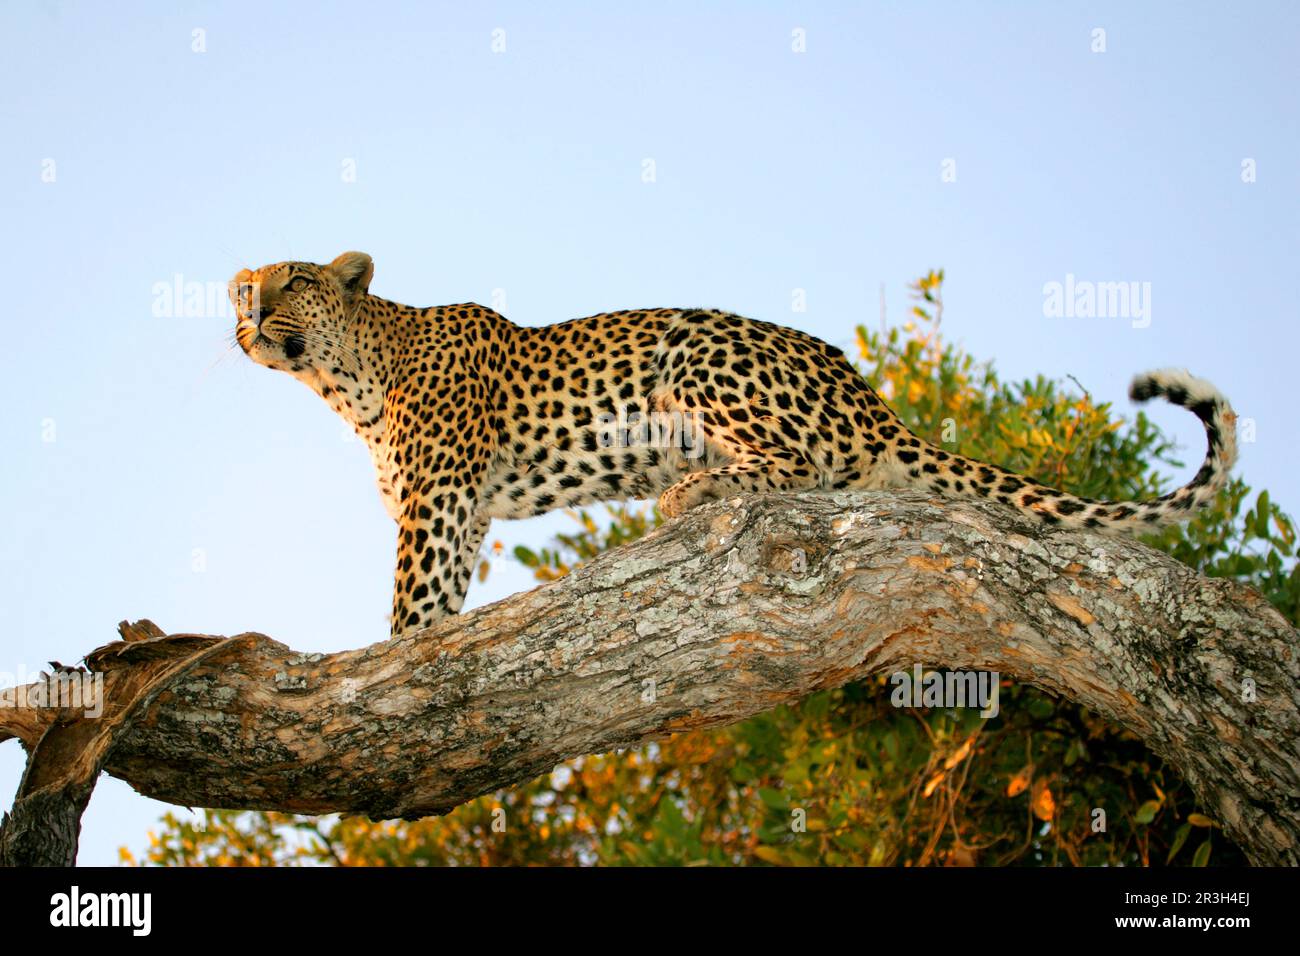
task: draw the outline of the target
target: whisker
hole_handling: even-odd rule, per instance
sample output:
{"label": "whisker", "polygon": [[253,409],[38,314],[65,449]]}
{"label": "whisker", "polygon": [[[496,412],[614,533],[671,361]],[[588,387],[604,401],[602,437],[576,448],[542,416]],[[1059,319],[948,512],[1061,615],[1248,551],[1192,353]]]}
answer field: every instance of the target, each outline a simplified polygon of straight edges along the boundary
{"label": "whisker", "polygon": [[322,331],[313,328],[293,326],[270,319],[263,327],[266,331],[285,336],[293,335],[329,351],[331,360],[348,372],[355,374],[361,372],[362,364],[360,357],[353,351]]}
{"label": "whisker", "polygon": [[212,373],[221,365],[231,359],[238,347],[238,342],[231,338],[231,332],[222,338],[228,339],[225,348],[220,350],[216,356],[198,376],[195,382],[195,387],[200,388],[205,384]]}

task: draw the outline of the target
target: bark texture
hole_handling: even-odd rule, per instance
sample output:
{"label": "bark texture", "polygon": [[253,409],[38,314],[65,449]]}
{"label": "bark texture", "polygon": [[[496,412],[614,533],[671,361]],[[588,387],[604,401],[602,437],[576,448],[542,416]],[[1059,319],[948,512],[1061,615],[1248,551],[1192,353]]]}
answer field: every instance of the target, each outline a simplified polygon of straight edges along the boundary
{"label": "bark texture", "polygon": [[[632,746],[665,734],[734,721],[849,681],[921,665],[998,671],[1085,704],[1133,732],[1181,771],[1229,836],[1259,864],[1300,864],[1300,636],[1254,589],[1201,576],[1138,542],[1075,531],[1046,531],[998,504],[909,493],[773,495],[712,503],[554,583],[455,618],[405,639],[334,654],[302,653],[252,632],[221,640],[195,635],[164,636],[104,647],[86,657],[90,670],[104,672],[110,702],[148,658],[187,661],[137,705],[102,760],[103,769],[151,797],[181,805],[412,818],[441,813],[486,792],[531,778],[574,756]],[[0,708],[0,737],[17,736],[33,748],[58,712]]]}
{"label": "bark texture", "polygon": [[[202,637],[167,638],[150,621],[132,625],[125,622],[118,627],[122,640],[98,651],[101,666],[109,658],[115,662],[110,694],[77,694],[76,708],[55,692],[45,696],[56,706],[18,711],[37,722],[15,722],[14,733],[20,727],[39,738],[30,746],[27,764],[12,810],[0,820],[0,866],[70,866],[75,863],[80,831],[80,820],[104,762],[136,717],[172,683],[225,643],[222,638]],[[16,705],[20,699],[16,692],[0,701]],[[0,721],[0,741],[9,735]],[[46,686],[57,687],[59,679],[56,675]]]}

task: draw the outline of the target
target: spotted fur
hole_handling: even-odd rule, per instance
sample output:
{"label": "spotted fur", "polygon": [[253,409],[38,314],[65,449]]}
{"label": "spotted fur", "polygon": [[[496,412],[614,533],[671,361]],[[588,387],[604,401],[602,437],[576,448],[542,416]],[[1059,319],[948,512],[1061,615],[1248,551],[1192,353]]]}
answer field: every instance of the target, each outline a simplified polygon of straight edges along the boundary
{"label": "spotted fur", "polygon": [[1136,377],[1130,395],[1136,402],[1161,397],[1189,409],[1204,422],[1210,451],[1192,482],[1153,501],[1093,501],[1054,490],[1013,472],[940,449],[912,434],[838,349],[799,331],[710,309],[661,309],[615,312],[538,328],[521,327],[476,303],[414,309],[369,294],[372,259],[353,251],[325,266],[292,261],[240,272],[232,283],[239,344],[253,360],[304,380],[353,426],[370,448],[383,498],[399,529],[392,621],[393,636],[420,628],[460,609],[480,546],[492,518],[520,518],[601,500],[655,497],[669,518],[716,496],[771,491],[921,487],[941,494],[983,497],[1011,506],[1047,525],[1112,531],[1149,530],[1187,517],[1221,489],[1235,458],[1235,418],[1227,400],[1207,382],[1172,369]]}

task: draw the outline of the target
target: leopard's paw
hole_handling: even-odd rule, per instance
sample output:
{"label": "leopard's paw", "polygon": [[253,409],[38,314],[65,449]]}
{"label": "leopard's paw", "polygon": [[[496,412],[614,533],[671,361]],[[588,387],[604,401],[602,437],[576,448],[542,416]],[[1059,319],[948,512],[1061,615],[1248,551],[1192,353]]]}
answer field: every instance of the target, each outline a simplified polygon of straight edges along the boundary
{"label": "leopard's paw", "polygon": [[659,498],[657,504],[658,509],[665,519],[674,519],[687,510],[684,491],[679,486],[674,485],[662,493]]}

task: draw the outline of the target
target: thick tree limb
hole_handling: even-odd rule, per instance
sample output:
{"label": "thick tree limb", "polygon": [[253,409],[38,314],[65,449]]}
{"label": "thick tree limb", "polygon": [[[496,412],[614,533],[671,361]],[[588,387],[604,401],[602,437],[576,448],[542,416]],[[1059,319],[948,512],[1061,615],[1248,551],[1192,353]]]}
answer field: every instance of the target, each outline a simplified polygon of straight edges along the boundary
{"label": "thick tree limb", "polygon": [[[771,495],[714,503],[552,584],[448,621],[414,636],[337,654],[303,654],[256,633],[239,635],[205,654],[137,713],[114,743],[103,768],[149,796],[182,805],[413,818],[443,812],[485,792],[534,777],[573,756],[631,746],[668,733],[735,721],[821,689],[915,664],[998,671],[1076,700],[1132,731],[1184,773],[1202,803],[1257,863],[1300,864],[1300,636],[1254,589],[1202,577],[1141,543],[1072,531],[1046,532],[996,503],[935,499],[919,493]],[[0,709],[0,739],[13,734],[34,747],[53,719],[49,711]],[[118,644],[93,653],[87,663],[109,677],[137,667]],[[184,635],[154,641],[195,641]]]}

